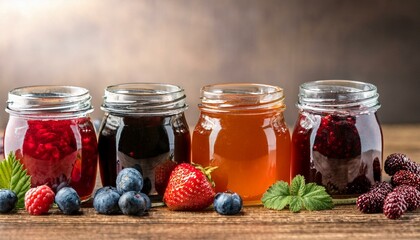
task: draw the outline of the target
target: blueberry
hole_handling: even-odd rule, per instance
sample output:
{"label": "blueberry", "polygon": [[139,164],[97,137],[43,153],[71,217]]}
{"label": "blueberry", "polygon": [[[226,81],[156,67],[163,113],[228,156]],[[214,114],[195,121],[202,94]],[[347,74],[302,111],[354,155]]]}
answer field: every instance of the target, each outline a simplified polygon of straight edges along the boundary
{"label": "blueberry", "polygon": [[120,171],[117,177],[116,182],[117,191],[121,194],[130,191],[140,192],[142,190],[143,186],[143,178],[140,172],[134,168],[124,168],[124,169]]}
{"label": "blueberry", "polygon": [[18,200],[17,196],[13,191],[6,189],[1,189],[0,192],[0,213],[8,213],[12,211],[16,206]]}
{"label": "blueberry", "polygon": [[102,192],[108,190],[112,190],[117,191],[116,187],[110,186],[106,186],[101,188],[100,188],[95,192],[94,197],[95,199],[96,195],[97,195]]}
{"label": "blueberry", "polygon": [[128,191],[130,192],[125,192],[120,198],[118,202],[118,205],[124,215],[133,215],[140,216],[144,214],[147,208],[146,204],[146,200],[144,198],[141,194],[141,193],[133,191]]}
{"label": "blueberry", "polygon": [[236,193],[228,192],[224,192],[222,193],[217,193],[215,197],[213,205],[216,212],[223,215],[233,215],[237,214],[241,211],[242,205],[242,198]]}
{"label": "blueberry", "polygon": [[120,197],[120,195],[117,190],[114,189],[110,187],[103,187],[106,189],[101,190],[100,188],[95,195],[93,202],[93,206],[96,211],[101,214],[116,214],[120,212],[119,206],[118,205],[118,201]]}
{"label": "blueberry", "polygon": [[151,190],[152,186],[151,180],[150,179],[146,177],[145,179],[144,177],[143,183],[143,187],[141,191],[142,193],[149,194]]}
{"label": "blueberry", "polygon": [[80,198],[77,193],[73,188],[69,187],[63,187],[56,193],[55,198],[55,202],[60,210],[65,214],[68,215],[79,213],[81,201]]}
{"label": "blueberry", "polygon": [[145,200],[146,204],[146,210],[150,210],[151,208],[151,201],[147,194],[143,193],[140,193],[141,197],[142,195]]}

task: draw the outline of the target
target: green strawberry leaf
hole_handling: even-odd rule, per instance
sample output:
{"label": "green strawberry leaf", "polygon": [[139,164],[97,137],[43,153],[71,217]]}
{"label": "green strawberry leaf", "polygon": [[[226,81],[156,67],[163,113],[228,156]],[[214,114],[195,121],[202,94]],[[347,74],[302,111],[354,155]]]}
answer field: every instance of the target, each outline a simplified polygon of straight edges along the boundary
{"label": "green strawberry leaf", "polygon": [[17,195],[18,199],[17,208],[24,208],[24,197],[26,192],[30,189],[31,185],[31,177],[27,173],[22,164],[16,159],[14,154],[11,152],[6,158],[6,159],[0,162],[0,189],[8,189],[12,191]]}
{"label": "green strawberry leaf", "polygon": [[306,190],[302,197],[303,203],[306,209],[311,211],[316,210],[332,209],[334,205],[331,197],[326,191],[324,187],[316,185],[317,184],[312,183],[308,183],[306,186]]}
{"label": "green strawberry leaf", "polygon": [[311,183],[305,184],[305,180],[303,176],[299,175],[293,178],[290,188],[287,183],[283,181],[279,181],[274,184],[266,191],[261,200],[264,206],[265,207],[270,209],[281,210],[288,206],[291,212],[299,212],[303,208],[311,211],[320,210],[331,209],[334,205],[331,197],[326,191],[324,187],[316,185],[315,183]]}
{"label": "green strawberry leaf", "polygon": [[290,201],[290,195],[288,183],[287,183],[283,181],[278,181],[270,187],[264,195],[263,194],[262,201],[263,205],[267,208],[277,210],[281,210],[286,207],[289,203]]}

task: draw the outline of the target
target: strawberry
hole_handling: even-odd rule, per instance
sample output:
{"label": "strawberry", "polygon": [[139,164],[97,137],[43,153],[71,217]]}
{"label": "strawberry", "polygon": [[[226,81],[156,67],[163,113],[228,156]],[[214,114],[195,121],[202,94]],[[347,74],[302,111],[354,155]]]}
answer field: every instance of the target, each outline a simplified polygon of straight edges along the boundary
{"label": "strawberry", "polygon": [[166,189],[171,173],[177,165],[177,163],[167,159],[167,160],[155,167],[155,188],[159,195],[163,195]]}
{"label": "strawberry", "polygon": [[217,167],[210,167],[204,168],[198,165],[193,165],[186,163],[181,163],[172,171],[164,196],[164,201],[170,210],[188,210],[193,211],[202,210],[210,206],[213,202],[215,194],[214,185],[213,181],[211,180],[210,173]]}

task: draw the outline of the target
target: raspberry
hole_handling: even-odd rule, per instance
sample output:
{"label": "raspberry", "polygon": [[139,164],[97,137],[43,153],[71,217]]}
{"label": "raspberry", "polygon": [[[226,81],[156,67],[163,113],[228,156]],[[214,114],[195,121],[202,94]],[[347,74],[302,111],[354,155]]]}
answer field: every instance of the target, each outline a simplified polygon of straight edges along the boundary
{"label": "raspberry", "polygon": [[29,214],[34,215],[39,215],[47,213],[51,207],[54,202],[55,195],[51,188],[46,185],[42,185],[35,188],[32,188],[26,192],[25,197],[25,208],[28,212]]}
{"label": "raspberry", "polygon": [[364,175],[359,175],[361,176],[357,176],[352,182],[347,184],[347,194],[360,194],[368,192],[371,187],[371,183],[369,179]]}
{"label": "raspberry", "polygon": [[401,217],[407,210],[407,203],[405,200],[404,195],[398,192],[394,191],[392,192],[386,196],[383,207],[383,211],[386,217],[390,219],[397,219]]}
{"label": "raspberry", "polygon": [[420,176],[413,173],[409,171],[405,170],[400,170],[394,174],[391,179],[393,185],[396,186],[403,185],[407,185],[415,187],[418,190],[420,190]]}
{"label": "raspberry", "polygon": [[358,197],[356,203],[359,210],[364,213],[378,213],[382,212],[384,201],[386,195],[384,195],[379,192],[370,192],[363,194]]}
{"label": "raspberry", "polygon": [[390,155],[389,155],[385,161],[384,168],[385,172],[390,175],[394,175],[397,171],[402,170],[406,170],[416,174],[420,174],[420,165],[410,160],[411,159],[404,154],[400,153],[394,153]]}
{"label": "raspberry", "polygon": [[415,187],[407,185],[400,185],[395,188],[394,191],[399,193],[403,195],[405,200],[407,203],[407,210],[409,211],[413,211],[420,207],[420,191],[418,191]]}

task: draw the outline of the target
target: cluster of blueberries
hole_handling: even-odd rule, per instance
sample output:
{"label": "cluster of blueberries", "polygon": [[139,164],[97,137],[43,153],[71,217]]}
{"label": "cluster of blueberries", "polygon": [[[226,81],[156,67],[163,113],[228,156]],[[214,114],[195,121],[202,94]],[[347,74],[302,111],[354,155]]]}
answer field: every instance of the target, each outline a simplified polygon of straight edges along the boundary
{"label": "cluster of blueberries", "polygon": [[118,175],[116,181],[116,187],[108,186],[98,189],[95,193],[93,202],[93,206],[96,211],[101,214],[117,214],[122,213],[126,215],[133,215],[140,216],[145,214],[151,207],[151,200],[147,195],[141,192],[144,183],[143,178],[140,172],[134,168],[124,168]]}

